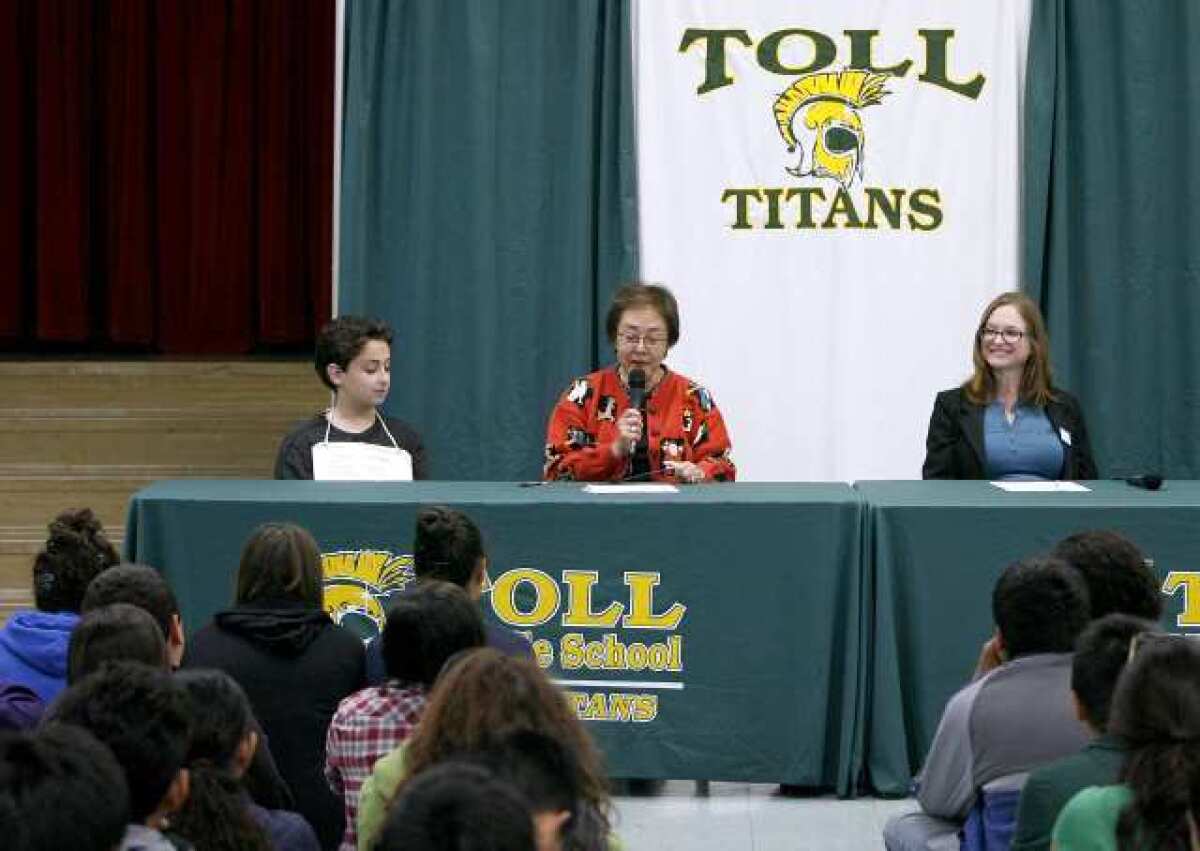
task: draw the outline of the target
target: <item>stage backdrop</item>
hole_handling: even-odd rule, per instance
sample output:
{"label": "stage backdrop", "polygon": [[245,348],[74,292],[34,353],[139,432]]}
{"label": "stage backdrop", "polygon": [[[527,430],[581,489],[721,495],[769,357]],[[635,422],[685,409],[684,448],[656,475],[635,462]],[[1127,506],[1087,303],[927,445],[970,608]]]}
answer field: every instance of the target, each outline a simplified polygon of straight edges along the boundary
{"label": "stage backdrop", "polygon": [[612,354],[603,340],[602,315],[617,284],[636,270],[636,211],[627,5],[617,0],[505,0],[440,0],[434,3],[381,3],[374,0],[347,1],[344,134],[341,208],[339,312],[380,314],[396,327],[390,412],[409,419],[425,437],[435,478],[487,480],[536,479],[541,475],[546,420],[558,393]]}
{"label": "stage backdrop", "polygon": [[754,480],[919,478],[927,423],[936,391],[960,382],[969,370],[972,338],[982,307],[997,292],[1017,288],[1021,104],[1030,7],[1028,0],[1000,3],[858,0],[829,4],[771,1],[683,0],[669,3],[635,2],[633,22],[642,277],[671,285],[681,300],[682,340],[668,363],[709,387],[727,417],[742,478]]}

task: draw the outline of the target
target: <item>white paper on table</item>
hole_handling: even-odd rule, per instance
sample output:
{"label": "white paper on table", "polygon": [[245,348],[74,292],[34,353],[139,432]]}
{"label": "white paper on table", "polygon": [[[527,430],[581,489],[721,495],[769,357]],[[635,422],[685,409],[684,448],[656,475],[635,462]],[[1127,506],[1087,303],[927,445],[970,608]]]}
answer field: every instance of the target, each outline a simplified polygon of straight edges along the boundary
{"label": "white paper on table", "polygon": [[1066,481],[993,481],[989,484],[1008,492],[1028,493],[1045,492],[1090,492],[1091,489],[1076,482]]}
{"label": "white paper on table", "polygon": [[626,483],[604,484],[593,483],[584,486],[583,491],[587,493],[604,494],[643,494],[676,493],[680,490],[676,485],[664,483]]}

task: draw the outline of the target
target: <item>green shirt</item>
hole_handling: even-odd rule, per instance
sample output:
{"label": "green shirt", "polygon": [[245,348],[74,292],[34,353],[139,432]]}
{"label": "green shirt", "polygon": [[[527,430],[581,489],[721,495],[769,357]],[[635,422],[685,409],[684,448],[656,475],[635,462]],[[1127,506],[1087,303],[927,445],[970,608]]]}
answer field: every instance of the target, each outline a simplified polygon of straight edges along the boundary
{"label": "green shirt", "polygon": [[1125,752],[1113,737],[1103,735],[1094,739],[1080,752],[1045,765],[1031,772],[1021,793],[1010,851],[1049,851],[1052,832],[1058,815],[1077,792],[1091,786],[1103,786],[1116,783]]}
{"label": "green shirt", "polygon": [[1053,840],[1056,851],[1117,851],[1116,829],[1122,809],[1132,800],[1132,793],[1124,784],[1086,788],[1074,796],[1062,811],[1054,827]]}

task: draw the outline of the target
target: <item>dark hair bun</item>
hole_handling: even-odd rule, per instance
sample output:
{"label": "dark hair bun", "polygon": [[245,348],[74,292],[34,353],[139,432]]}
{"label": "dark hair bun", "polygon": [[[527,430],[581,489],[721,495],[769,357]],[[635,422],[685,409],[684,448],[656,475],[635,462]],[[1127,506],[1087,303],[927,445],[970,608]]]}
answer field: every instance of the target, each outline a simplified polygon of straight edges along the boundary
{"label": "dark hair bun", "polygon": [[114,549],[104,533],[101,523],[90,508],[84,508],[62,512],[48,526],[49,535],[46,544],[46,552],[56,554],[61,553],[75,555],[82,555],[91,552],[98,564],[106,567],[118,561]]}

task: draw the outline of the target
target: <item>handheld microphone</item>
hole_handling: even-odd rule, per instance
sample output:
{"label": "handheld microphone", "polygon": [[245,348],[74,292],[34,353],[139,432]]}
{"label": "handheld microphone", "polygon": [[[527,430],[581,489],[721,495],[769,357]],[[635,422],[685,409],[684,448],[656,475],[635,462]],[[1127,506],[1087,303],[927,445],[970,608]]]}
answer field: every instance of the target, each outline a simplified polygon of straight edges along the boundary
{"label": "handheld microphone", "polygon": [[629,371],[628,378],[628,393],[630,401],[630,406],[640,411],[644,410],[646,395],[646,376],[644,370],[636,367]]}
{"label": "handheld microphone", "polygon": [[1158,474],[1144,474],[1136,476],[1123,478],[1123,481],[1134,487],[1151,491],[1156,491],[1160,489],[1164,481],[1162,476]]}

